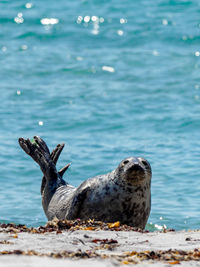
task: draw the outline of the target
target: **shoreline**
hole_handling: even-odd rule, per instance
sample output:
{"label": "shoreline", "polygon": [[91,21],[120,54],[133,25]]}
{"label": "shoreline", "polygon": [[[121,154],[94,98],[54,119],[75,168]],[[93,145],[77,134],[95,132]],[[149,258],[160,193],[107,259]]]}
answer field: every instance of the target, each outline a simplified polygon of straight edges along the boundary
{"label": "shoreline", "polygon": [[0,224],[0,261],[5,267],[18,266],[24,266],[25,262],[29,262],[29,266],[43,266],[47,264],[52,267],[58,260],[60,267],[67,263],[70,266],[76,266],[80,263],[82,267],[95,264],[97,267],[136,264],[139,266],[149,265],[147,266],[169,266],[178,264],[184,266],[192,265],[196,266],[200,260],[200,230],[178,231],[148,232],[122,225],[118,222],[110,224],[90,220],[86,222],[82,222],[78,221],[56,221],[48,222],[45,227],[31,228],[22,225],[6,224]]}

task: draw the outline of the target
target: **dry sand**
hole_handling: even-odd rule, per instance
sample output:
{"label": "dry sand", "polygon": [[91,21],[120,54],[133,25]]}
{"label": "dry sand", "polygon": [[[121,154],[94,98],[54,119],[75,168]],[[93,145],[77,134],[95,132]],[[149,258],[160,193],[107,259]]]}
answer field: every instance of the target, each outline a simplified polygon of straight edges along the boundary
{"label": "dry sand", "polygon": [[137,266],[169,266],[178,264],[182,266],[200,266],[200,231],[163,232],[143,233],[135,231],[115,231],[118,229],[113,229],[109,231],[99,230],[100,231],[80,230],[73,231],[67,230],[38,233],[34,233],[34,230],[30,232],[22,232],[11,227],[9,228],[0,228],[0,266],[9,267],[31,267],[35,266],[40,267],[48,266],[49,267],[58,265],[59,267],[66,266],[76,267],[80,266],[84,267],[93,266],[99,267],[104,266],[116,266],[130,264],[137,264]]}

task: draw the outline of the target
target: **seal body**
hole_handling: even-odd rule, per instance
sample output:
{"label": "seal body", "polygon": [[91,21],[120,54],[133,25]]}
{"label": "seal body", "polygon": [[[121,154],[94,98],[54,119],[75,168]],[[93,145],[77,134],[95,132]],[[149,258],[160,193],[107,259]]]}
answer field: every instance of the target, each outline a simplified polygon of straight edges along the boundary
{"label": "seal body", "polygon": [[47,147],[43,140],[38,137],[34,137],[36,145],[20,137],[19,142],[21,147],[39,164],[44,175],[41,190],[43,207],[48,220],[52,220],[55,216],[59,219],[94,219],[106,222],[112,222],[119,221],[124,224],[144,229],[150,213],[151,205],[151,167],[147,160],[142,158],[130,157],[122,161],[116,169],[109,173],[90,178],[83,182],[80,186],[76,188],[65,182],[62,178],[62,171],[56,172],[55,161],[52,155],[47,151]]}

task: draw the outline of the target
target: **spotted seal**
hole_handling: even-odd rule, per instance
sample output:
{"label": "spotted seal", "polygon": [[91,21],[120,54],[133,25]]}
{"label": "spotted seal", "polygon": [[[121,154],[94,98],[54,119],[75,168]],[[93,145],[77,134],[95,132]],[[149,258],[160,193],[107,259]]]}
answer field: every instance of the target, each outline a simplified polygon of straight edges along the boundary
{"label": "spotted seal", "polygon": [[77,188],[70,185],[63,180],[63,175],[70,165],[68,164],[58,172],[56,168],[56,164],[59,156],[65,144],[59,145],[50,153],[46,143],[40,137],[35,136],[33,140],[19,138],[19,143],[23,150],[29,155],[38,163],[44,175],[41,187],[43,209],[49,221],[56,217],[59,219],[74,219],[78,218],[83,219],[94,219],[106,222],[112,222],[119,221],[124,224],[144,229],[150,213],[151,205],[151,178],[152,174],[150,164],[143,158],[130,157],[122,160],[118,167],[109,173],[90,178],[85,181]]}

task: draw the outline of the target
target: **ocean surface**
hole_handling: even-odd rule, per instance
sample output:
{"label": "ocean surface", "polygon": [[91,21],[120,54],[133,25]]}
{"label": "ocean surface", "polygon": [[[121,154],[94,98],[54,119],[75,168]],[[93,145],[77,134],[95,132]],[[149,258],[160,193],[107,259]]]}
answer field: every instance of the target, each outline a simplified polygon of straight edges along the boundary
{"label": "ocean surface", "polygon": [[47,220],[41,206],[40,186],[42,175],[38,165],[22,151],[18,144],[18,137],[32,138],[35,134],[41,136],[52,150],[59,143],[65,142],[65,148],[58,163],[59,168],[70,162],[71,166],[65,176],[66,180],[76,186],[89,177],[106,173],[116,168],[121,160],[130,156],[143,156],[150,162],[153,171],[152,184],[152,207],[147,229],[154,230],[165,228],[173,228],[177,230],[200,228],[200,10],[200,2],[196,0],[120,0],[41,1],[37,0],[29,2],[20,0],[16,1],[0,0],[0,91],[1,95],[0,114],[0,222],[24,223],[30,226],[44,225]]}

